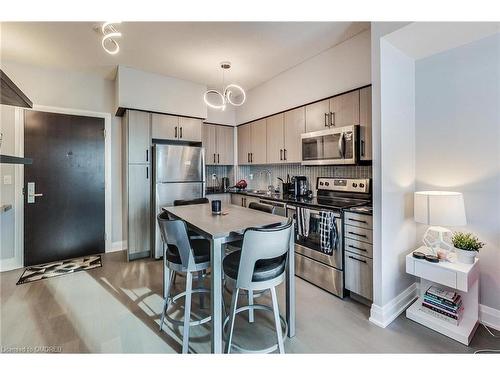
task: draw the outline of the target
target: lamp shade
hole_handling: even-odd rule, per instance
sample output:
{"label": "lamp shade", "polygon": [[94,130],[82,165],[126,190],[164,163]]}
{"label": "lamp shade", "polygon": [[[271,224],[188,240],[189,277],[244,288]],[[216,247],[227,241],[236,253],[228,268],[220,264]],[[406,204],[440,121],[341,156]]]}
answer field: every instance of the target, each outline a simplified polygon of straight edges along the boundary
{"label": "lamp shade", "polygon": [[416,222],[434,226],[459,226],[466,225],[466,219],[463,194],[458,192],[438,191],[423,191],[414,193],[414,218]]}

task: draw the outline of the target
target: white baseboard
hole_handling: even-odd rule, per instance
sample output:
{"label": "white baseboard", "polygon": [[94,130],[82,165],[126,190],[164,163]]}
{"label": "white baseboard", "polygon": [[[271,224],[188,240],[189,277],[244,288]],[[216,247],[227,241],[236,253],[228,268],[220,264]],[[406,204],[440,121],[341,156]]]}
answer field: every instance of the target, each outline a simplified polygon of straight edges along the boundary
{"label": "white baseboard", "polygon": [[121,241],[117,241],[112,243],[111,249],[106,252],[108,253],[114,252],[118,251],[121,251],[127,249],[127,241],[125,240]]}
{"label": "white baseboard", "polygon": [[500,310],[499,310],[480,304],[479,307],[479,319],[481,323],[496,330],[500,331]]}
{"label": "white baseboard", "polygon": [[406,289],[386,304],[383,306],[372,304],[370,314],[370,321],[380,327],[385,328],[401,314],[418,296],[418,290],[417,283],[413,283]]}

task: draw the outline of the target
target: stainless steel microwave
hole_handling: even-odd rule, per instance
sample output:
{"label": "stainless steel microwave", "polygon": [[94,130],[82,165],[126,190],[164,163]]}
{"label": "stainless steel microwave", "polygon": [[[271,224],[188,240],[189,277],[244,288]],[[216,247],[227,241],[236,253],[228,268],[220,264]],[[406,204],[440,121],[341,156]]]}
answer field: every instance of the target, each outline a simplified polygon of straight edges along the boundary
{"label": "stainless steel microwave", "polygon": [[358,160],[359,134],[359,124],[350,126],[335,128],[331,128],[324,130],[301,134],[302,145],[302,165],[347,165],[356,164]]}

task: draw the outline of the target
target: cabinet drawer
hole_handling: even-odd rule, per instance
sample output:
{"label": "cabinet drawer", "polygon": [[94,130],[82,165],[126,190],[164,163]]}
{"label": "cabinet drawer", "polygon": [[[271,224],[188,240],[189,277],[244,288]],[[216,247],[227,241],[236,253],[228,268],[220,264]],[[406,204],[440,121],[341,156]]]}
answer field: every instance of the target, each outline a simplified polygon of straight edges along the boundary
{"label": "cabinet drawer", "polygon": [[373,257],[373,249],[372,245],[367,243],[349,238],[345,238],[345,250],[351,252],[365,256],[371,258]]}
{"label": "cabinet drawer", "polygon": [[427,262],[427,264],[421,261],[419,261],[414,263],[414,275],[430,281],[434,282],[453,288],[457,288],[456,273],[455,271],[443,269],[443,267],[439,267]]}
{"label": "cabinet drawer", "polygon": [[369,229],[373,229],[372,220],[373,220],[372,216],[349,212],[346,212],[344,216],[345,220],[345,224],[351,225],[357,227]]}
{"label": "cabinet drawer", "polygon": [[373,242],[373,234],[372,230],[368,229],[355,227],[350,225],[344,225],[345,237],[361,241],[372,244]]}
{"label": "cabinet drawer", "polygon": [[373,295],[373,281],[372,260],[366,257],[346,251],[345,254],[345,285],[346,289],[372,301]]}

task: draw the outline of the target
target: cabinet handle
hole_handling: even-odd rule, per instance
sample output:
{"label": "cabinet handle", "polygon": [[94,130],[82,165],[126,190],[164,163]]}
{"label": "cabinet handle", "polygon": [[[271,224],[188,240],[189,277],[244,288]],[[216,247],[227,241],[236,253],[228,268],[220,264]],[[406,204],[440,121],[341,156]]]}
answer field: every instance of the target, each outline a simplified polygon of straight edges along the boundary
{"label": "cabinet handle", "polygon": [[220,164],[220,154],[217,154],[217,163]]}
{"label": "cabinet handle", "polygon": [[149,167],[146,167],[146,179],[149,179]]}
{"label": "cabinet handle", "polygon": [[335,126],[335,112],[330,112],[330,124],[331,126]]}
{"label": "cabinet handle", "polygon": [[329,126],[328,121],[329,115],[330,114],[326,113],[325,112],[324,117],[325,115],[324,122],[325,127],[328,127]]}
{"label": "cabinet handle", "polygon": [[252,164],[253,162],[253,153],[250,153],[250,160]]}
{"label": "cabinet handle", "polygon": [[216,159],[216,155],[214,152],[213,157],[213,161],[215,165]]}
{"label": "cabinet handle", "polygon": [[175,129],[175,133],[174,138],[177,138],[177,128],[178,128],[176,125]]}
{"label": "cabinet handle", "polygon": [[284,150],[280,149],[280,160],[283,160],[283,151]]}
{"label": "cabinet handle", "polygon": [[351,256],[348,256],[348,258],[361,262],[366,264],[367,263],[366,260],[362,260]]}
{"label": "cabinet handle", "polygon": [[349,247],[354,249],[362,251],[367,252],[367,250],[362,248],[357,247],[352,245],[348,245]]}
{"label": "cabinet handle", "polygon": [[361,155],[364,156],[365,156],[365,141],[363,140],[361,140]]}
{"label": "cabinet handle", "polygon": [[366,221],[362,220],[355,219],[349,218],[348,220],[361,223],[368,224]]}
{"label": "cabinet handle", "polygon": [[349,231],[348,233],[354,235],[366,238],[368,237],[366,235],[353,232]]}
{"label": "cabinet handle", "polygon": [[146,150],[146,162],[148,162],[149,155],[147,154],[149,154],[149,150]]}
{"label": "cabinet handle", "polygon": [[182,129],[184,128],[180,127],[180,137],[178,138],[182,138]]}
{"label": "cabinet handle", "polygon": [[285,162],[287,159],[286,153],[287,151],[288,150],[284,149],[284,158]]}
{"label": "cabinet handle", "polygon": [[247,153],[247,162],[250,163],[250,153]]}

